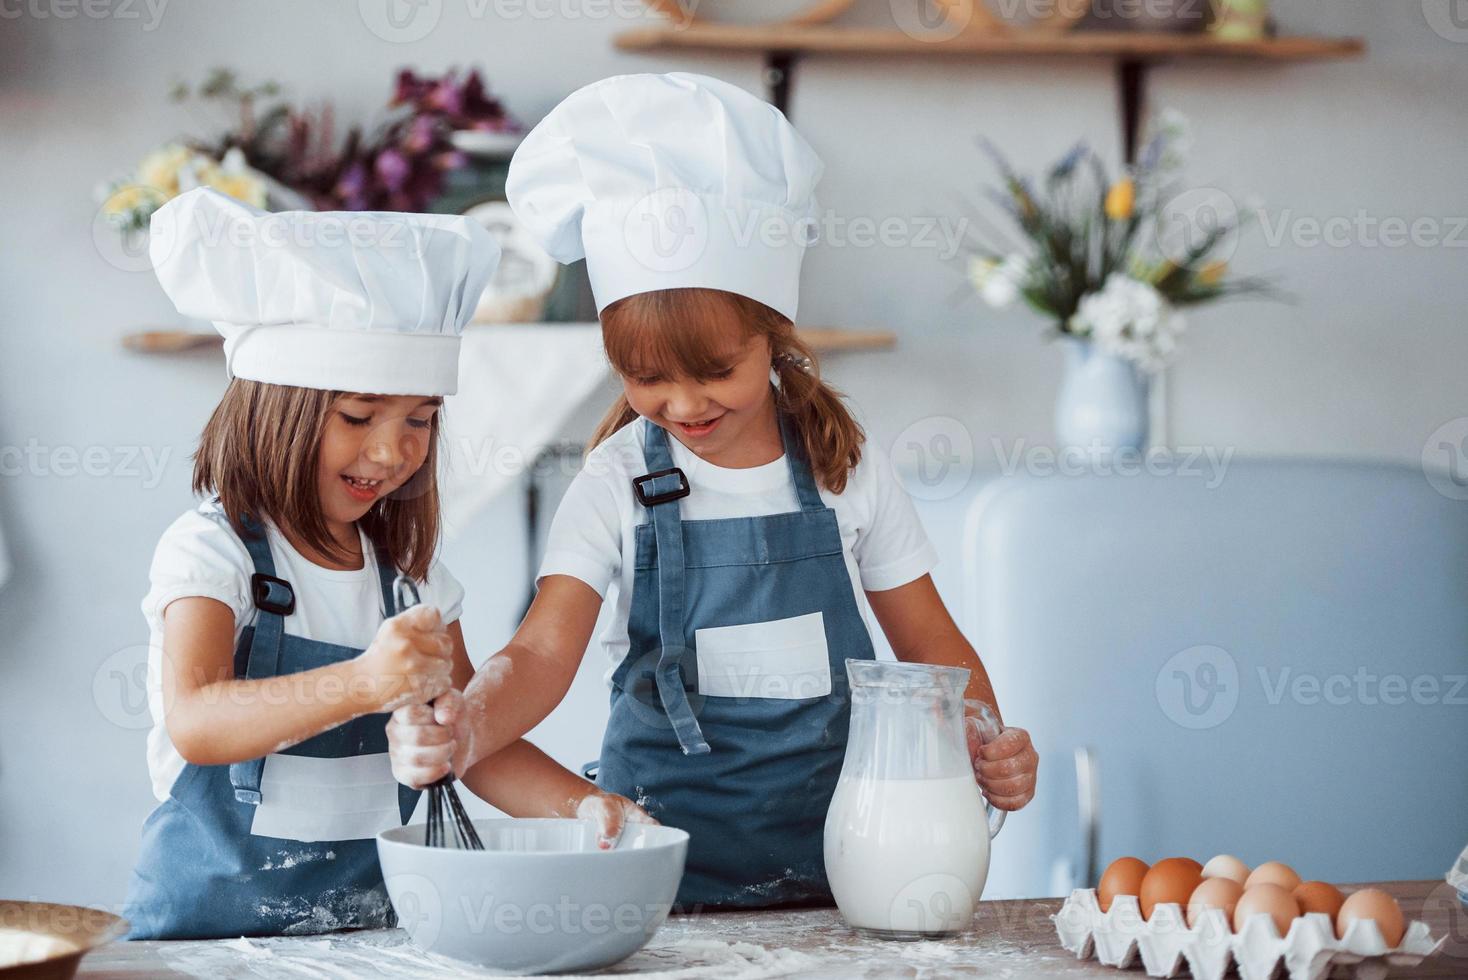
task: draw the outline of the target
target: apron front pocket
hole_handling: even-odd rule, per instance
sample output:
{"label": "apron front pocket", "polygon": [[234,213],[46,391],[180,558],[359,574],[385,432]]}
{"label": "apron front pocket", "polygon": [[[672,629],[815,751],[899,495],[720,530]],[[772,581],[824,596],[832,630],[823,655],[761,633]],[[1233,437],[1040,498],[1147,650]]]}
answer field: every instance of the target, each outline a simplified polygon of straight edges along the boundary
{"label": "apron front pocket", "polygon": [[767,622],[696,629],[695,638],[699,693],[703,696],[748,699],[797,700],[824,697],[832,692],[832,680],[823,614],[818,612]]}
{"label": "apron front pocket", "polygon": [[252,835],[306,842],[369,839],[381,831],[402,825],[398,790],[387,752],[339,758],[325,758],[280,754],[267,755],[260,785],[261,801],[256,808],[250,831]]}

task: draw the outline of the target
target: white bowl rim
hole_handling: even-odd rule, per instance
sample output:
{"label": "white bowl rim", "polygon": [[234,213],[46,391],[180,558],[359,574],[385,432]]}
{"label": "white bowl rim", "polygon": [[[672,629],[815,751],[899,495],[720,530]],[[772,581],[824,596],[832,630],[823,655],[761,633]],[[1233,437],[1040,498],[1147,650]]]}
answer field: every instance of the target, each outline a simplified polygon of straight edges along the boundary
{"label": "white bowl rim", "polygon": [[[609,857],[622,854],[645,854],[686,845],[690,838],[688,831],[660,824],[641,825],[654,832],[671,834],[671,838],[663,842],[635,848],[616,848],[605,850],[529,850],[525,851],[489,849],[481,851],[467,851],[477,859],[537,859],[570,858],[593,854]],[[425,823],[413,823],[380,831],[377,835],[378,844],[429,851],[442,850],[422,844]],[[586,824],[591,821],[574,818],[524,818],[500,817],[496,818],[476,818],[472,822],[477,830],[512,824],[523,826],[538,825]],[[402,839],[411,832],[413,839]]]}

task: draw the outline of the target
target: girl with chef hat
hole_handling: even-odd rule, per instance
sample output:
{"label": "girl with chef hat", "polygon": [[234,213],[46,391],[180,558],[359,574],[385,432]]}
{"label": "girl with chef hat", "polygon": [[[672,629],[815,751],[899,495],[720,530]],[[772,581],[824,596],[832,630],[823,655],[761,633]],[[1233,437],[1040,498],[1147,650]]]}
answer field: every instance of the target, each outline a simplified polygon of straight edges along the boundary
{"label": "girl with chef hat", "polygon": [[[312,932],[387,925],[392,920],[373,839],[379,831],[407,823],[420,794],[394,780],[387,753],[388,712],[405,704],[425,704],[472,677],[459,620],[464,590],[436,557],[439,523],[436,471],[441,400],[456,390],[460,333],[500,259],[496,242],[478,223],[460,217],[390,213],[261,213],[212,190],[198,188],[165,204],[153,217],[149,251],[159,280],[181,313],[211,320],[224,336],[230,383],[203,432],[195,459],[194,490],[208,499],[170,525],[155,550],[143,609],[150,626],[148,763],[158,806],[148,818],[126,905],[133,938],[199,938]],[[510,812],[549,815],[567,795],[587,796],[591,786],[523,742],[512,740],[487,765],[503,790],[489,798]],[[592,793],[601,813],[636,808]]]}
{"label": "girl with chef hat", "polygon": [[[867,614],[874,614],[899,659],[969,668],[972,711],[998,711],[985,671],[942,603],[928,574],[937,558],[889,464],[816,370],[814,355],[794,332],[800,265],[819,213],[813,192],[823,163],[777,109],[731,85],[699,74],[622,75],[587,85],[564,100],[526,137],[511,163],[506,194],[521,222],[563,263],[585,258],[609,359],[624,387],[553,521],[534,602],[513,640],[468,687],[469,711],[455,695],[439,718],[420,708],[403,708],[391,738],[395,773],[414,786],[466,769],[537,724],[565,694],[604,605],[610,613],[601,642],[611,659],[611,707],[596,778],[603,791],[635,796],[653,818],[691,833],[680,905],[743,907],[830,902],[823,864],[822,827],[843,759],[849,716],[844,660],[874,658]],[[1027,732],[1011,728],[971,748],[976,778],[995,807],[1017,810],[1033,796],[1037,758]]]}

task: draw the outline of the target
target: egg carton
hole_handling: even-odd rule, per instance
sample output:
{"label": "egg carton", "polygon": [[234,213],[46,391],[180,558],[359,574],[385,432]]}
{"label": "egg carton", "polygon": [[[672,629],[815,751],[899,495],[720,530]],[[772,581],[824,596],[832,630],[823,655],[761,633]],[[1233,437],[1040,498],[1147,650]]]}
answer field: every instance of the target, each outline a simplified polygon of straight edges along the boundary
{"label": "egg carton", "polygon": [[1139,955],[1146,972],[1153,977],[1177,977],[1186,967],[1197,980],[1218,980],[1227,973],[1231,962],[1237,965],[1240,980],[1270,980],[1280,975],[1281,960],[1289,980],[1321,980],[1335,967],[1362,980],[1380,980],[1392,968],[1414,966],[1443,947],[1447,937],[1432,941],[1427,923],[1411,922],[1397,948],[1388,948],[1374,920],[1355,920],[1342,938],[1337,938],[1329,915],[1309,912],[1295,920],[1282,939],[1268,913],[1253,914],[1236,935],[1222,910],[1209,908],[1192,928],[1186,924],[1181,906],[1175,903],[1157,904],[1150,920],[1143,920],[1136,896],[1116,895],[1109,910],[1101,912],[1094,889],[1075,889],[1053,919],[1062,945],[1082,960],[1094,953],[1101,963],[1123,969],[1130,967]]}

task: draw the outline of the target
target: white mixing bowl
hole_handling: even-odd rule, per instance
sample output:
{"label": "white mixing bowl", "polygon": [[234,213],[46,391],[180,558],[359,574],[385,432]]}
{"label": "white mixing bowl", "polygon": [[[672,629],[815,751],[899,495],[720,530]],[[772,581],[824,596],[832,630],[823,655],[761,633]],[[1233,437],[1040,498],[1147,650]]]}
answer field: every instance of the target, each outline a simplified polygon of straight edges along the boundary
{"label": "white mixing bowl", "polygon": [[522,974],[588,970],[615,964],[644,946],[668,915],[683,873],[689,834],[663,826],[629,824],[616,850],[598,850],[594,825],[585,821],[549,819],[488,819],[473,821],[485,851],[425,847],[423,824],[390,829],[377,835],[378,851],[387,889],[401,925],[421,949],[502,972]]}

